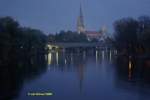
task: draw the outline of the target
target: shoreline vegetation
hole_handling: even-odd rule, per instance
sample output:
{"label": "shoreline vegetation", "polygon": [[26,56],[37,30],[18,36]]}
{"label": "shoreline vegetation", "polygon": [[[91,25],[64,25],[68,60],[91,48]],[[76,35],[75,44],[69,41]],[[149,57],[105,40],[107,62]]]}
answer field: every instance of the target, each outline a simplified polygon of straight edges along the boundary
{"label": "shoreline vegetation", "polygon": [[47,41],[47,36],[42,32],[40,30],[34,29],[23,27],[20,26],[19,23],[10,17],[4,17],[0,18],[0,56],[0,65],[5,64],[3,65],[7,64],[13,60],[18,60],[33,57],[38,56],[38,54],[42,54],[45,53],[45,48]]}
{"label": "shoreline vegetation", "polygon": [[150,55],[150,44],[149,46],[150,42],[150,17],[146,16],[142,16],[137,19],[129,18],[125,18],[118,20],[114,23],[114,27],[115,33],[114,32],[115,41],[115,45],[117,49],[121,56],[122,55],[145,55],[150,56],[149,53]]}
{"label": "shoreline vegetation", "polygon": [[40,75],[45,71],[47,67],[47,63],[45,60],[45,48],[47,41],[47,36],[45,35],[39,30],[29,28],[21,27],[18,22],[13,19],[10,17],[3,17],[1,18],[0,19],[0,69],[1,67],[0,74],[0,79],[1,83],[0,88],[0,100],[11,100],[18,97],[24,83],[25,82],[34,79]]}

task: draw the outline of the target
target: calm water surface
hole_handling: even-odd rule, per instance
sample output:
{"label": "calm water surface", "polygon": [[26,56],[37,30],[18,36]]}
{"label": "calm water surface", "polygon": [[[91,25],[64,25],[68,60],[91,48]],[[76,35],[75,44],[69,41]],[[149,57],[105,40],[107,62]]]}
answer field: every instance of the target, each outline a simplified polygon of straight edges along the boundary
{"label": "calm water surface", "polygon": [[[47,70],[37,77],[29,80],[30,81],[24,82],[24,83],[18,97],[17,96],[17,100],[150,100],[150,92],[149,77],[142,76],[140,70],[139,71],[137,67],[136,70],[133,61],[122,57],[122,61],[117,62],[116,56],[115,55],[113,51],[96,51],[93,53],[89,53],[85,52],[81,53],[49,53],[47,58],[48,60]],[[51,92],[54,94],[51,96],[29,96],[26,94],[30,92]],[[150,74],[146,74],[147,76]]]}

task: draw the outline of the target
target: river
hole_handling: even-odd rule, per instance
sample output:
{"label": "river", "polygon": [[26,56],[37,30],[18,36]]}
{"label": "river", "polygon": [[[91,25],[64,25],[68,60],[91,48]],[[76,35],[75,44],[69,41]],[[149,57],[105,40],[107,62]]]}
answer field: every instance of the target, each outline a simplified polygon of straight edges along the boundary
{"label": "river", "polygon": [[[126,57],[118,58],[115,54],[117,53],[113,51],[96,51],[92,52],[72,53],[59,52],[56,52],[50,53],[44,57],[47,59],[47,64],[44,71],[43,71],[36,75],[32,73],[28,80],[28,78],[27,77],[26,81],[23,81],[18,92],[18,96],[15,96],[14,100],[150,100],[150,78],[149,71],[147,72],[149,68],[145,67],[141,69],[141,64],[136,65],[138,63],[134,60],[129,59]],[[37,96],[29,95],[29,93],[30,93],[51,93],[52,95]],[[36,77],[31,78],[32,74]]]}

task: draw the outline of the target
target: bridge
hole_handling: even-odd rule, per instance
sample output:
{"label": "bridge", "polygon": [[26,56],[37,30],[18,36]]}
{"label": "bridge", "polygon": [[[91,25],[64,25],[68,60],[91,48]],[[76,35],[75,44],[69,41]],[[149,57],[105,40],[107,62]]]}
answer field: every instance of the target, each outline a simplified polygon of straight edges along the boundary
{"label": "bridge", "polygon": [[97,43],[96,42],[94,43],[86,42],[84,43],[69,43],[71,42],[67,43],[63,42],[62,44],[62,42],[58,43],[54,43],[50,42],[47,44],[47,46],[49,50],[56,49],[86,49],[93,48],[100,49],[104,49],[113,48],[113,45],[112,44],[100,43],[101,42]]}

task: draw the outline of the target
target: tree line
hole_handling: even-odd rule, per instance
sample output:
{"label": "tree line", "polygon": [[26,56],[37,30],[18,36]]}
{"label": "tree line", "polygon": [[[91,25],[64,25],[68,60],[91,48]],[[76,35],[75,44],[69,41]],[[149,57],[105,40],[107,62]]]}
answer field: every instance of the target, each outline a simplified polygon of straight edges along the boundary
{"label": "tree line", "polygon": [[115,21],[114,26],[115,33],[114,34],[115,40],[115,44],[118,50],[124,54],[137,54],[150,53],[150,17],[148,16],[142,16],[136,19],[132,18],[123,18],[119,20]]}
{"label": "tree line", "polygon": [[0,64],[7,64],[7,63],[12,61],[15,60],[17,61],[19,59],[24,58],[28,56],[29,57],[33,56],[37,56],[37,54],[44,53],[45,51],[45,46],[47,41],[47,37],[42,31],[35,29],[25,27],[21,27],[17,21],[10,17],[0,17]]}

